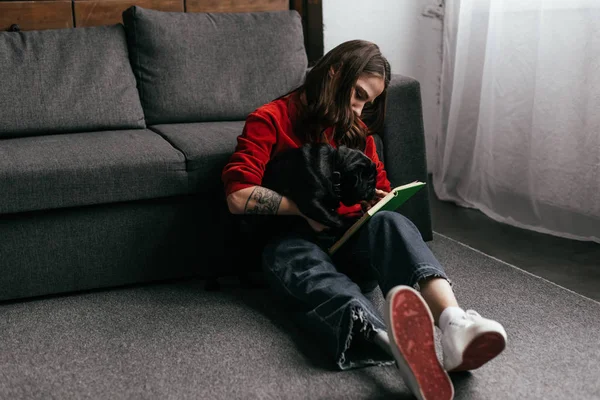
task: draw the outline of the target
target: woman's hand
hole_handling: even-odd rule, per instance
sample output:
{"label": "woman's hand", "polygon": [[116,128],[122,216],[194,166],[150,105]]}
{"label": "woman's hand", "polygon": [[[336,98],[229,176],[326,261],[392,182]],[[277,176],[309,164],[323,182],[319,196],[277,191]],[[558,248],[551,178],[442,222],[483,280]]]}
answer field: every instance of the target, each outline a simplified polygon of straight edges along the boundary
{"label": "woman's hand", "polygon": [[321,232],[325,230],[329,229],[329,227],[318,222],[308,217],[301,212],[294,201],[286,197],[282,198],[289,204],[288,209],[292,215],[298,215],[305,219],[311,228],[316,232]]}
{"label": "woman's hand", "polygon": [[368,201],[361,201],[361,205],[363,212],[367,211],[389,193],[382,190],[376,189],[374,198],[372,200]]}
{"label": "woman's hand", "polygon": [[331,228],[318,222],[314,220],[313,220],[306,216],[302,214],[302,215],[306,220],[312,229],[316,232],[321,232],[325,230],[329,229]]}

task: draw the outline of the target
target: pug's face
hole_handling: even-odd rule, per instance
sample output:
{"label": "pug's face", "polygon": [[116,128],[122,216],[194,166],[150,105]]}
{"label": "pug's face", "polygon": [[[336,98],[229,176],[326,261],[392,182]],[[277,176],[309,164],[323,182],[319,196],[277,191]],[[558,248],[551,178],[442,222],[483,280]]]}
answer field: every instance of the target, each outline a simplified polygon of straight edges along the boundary
{"label": "pug's face", "polygon": [[340,186],[341,190],[341,202],[347,206],[351,206],[364,200],[369,201],[375,196],[376,178],[377,173],[375,163],[361,151],[348,148],[344,146],[338,147],[337,169],[341,174]]}

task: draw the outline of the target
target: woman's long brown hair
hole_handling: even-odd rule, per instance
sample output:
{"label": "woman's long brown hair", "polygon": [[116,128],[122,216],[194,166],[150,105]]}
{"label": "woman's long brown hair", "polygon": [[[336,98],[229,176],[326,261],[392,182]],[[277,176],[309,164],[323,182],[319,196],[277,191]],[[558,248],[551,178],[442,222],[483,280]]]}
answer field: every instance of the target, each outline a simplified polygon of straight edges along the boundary
{"label": "woman's long brown hair", "polygon": [[386,97],[391,75],[390,66],[377,45],[371,42],[360,40],[351,40],[343,43],[331,50],[320,59],[308,73],[303,85],[296,89],[298,93],[305,96],[306,104],[300,103],[295,128],[295,133],[307,142],[326,142],[325,129],[334,126],[334,143],[357,149],[364,150],[368,132],[360,125],[355,114],[351,108],[351,100],[352,92],[359,76],[364,74],[378,76],[384,80],[384,90],[374,101],[372,105],[363,107],[361,119],[368,127],[370,132],[378,132],[382,127],[385,115]]}

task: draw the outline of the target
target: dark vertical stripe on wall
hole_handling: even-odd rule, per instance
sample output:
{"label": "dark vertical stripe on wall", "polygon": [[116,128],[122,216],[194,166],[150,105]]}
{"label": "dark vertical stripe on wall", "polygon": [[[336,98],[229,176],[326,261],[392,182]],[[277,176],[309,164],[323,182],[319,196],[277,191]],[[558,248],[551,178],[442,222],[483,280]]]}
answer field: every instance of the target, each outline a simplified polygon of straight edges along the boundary
{"label": "dark vertical stripe on wall", "polygon": [[75,8],[75,4],[74,0],[71,0],[72,13],[73,25],[74,28],[77,27],[76,21]]}
{"label": "dark vertical stripe on wall", "polygon": [[306,0],[306,5],[307,25],[308,43],[307,54],[309,62],[309,66],[313,65],[317,60],[323,56],[324,50],[323,27],[323,23],[322,0]]}
{"label": "dark vertical stripe on wall", "polygon": [[305,46],[308,58],[309,66],[312,66],[318,59],[322,57],[324,52],[323,31],[322,0],[290,0],[289,8],[298,11],[302,18]]}

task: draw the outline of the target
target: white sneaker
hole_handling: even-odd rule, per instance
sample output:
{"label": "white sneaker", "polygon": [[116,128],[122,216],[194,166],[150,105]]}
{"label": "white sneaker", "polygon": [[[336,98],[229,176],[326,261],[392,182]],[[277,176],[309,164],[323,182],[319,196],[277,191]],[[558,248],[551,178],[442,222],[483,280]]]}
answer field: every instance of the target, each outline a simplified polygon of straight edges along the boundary
{"label": "white sneaker", "polygon": [[472,310],[467,310],[463,318],[456,318],[449,321],[442,334],[442,343],[444,359],[443,361],[444,367],[449,372],[473,370],[478,368],[494,358],[502,352],[506,345],[507,335],[502,325],[495,321],[481,317],[478,313]]}
{"label": "white sneaker", "polygon": [[451,400],[454,395],[454,388],[448,375],[440,363],[435,350],[434,321],[428,306],[417,291],[407,286],[396,286],[389,291],[386,297],[385,318],[388,329],[391,350],[396,360],[399,371],[406,384],[415,396],[421,400]]}

